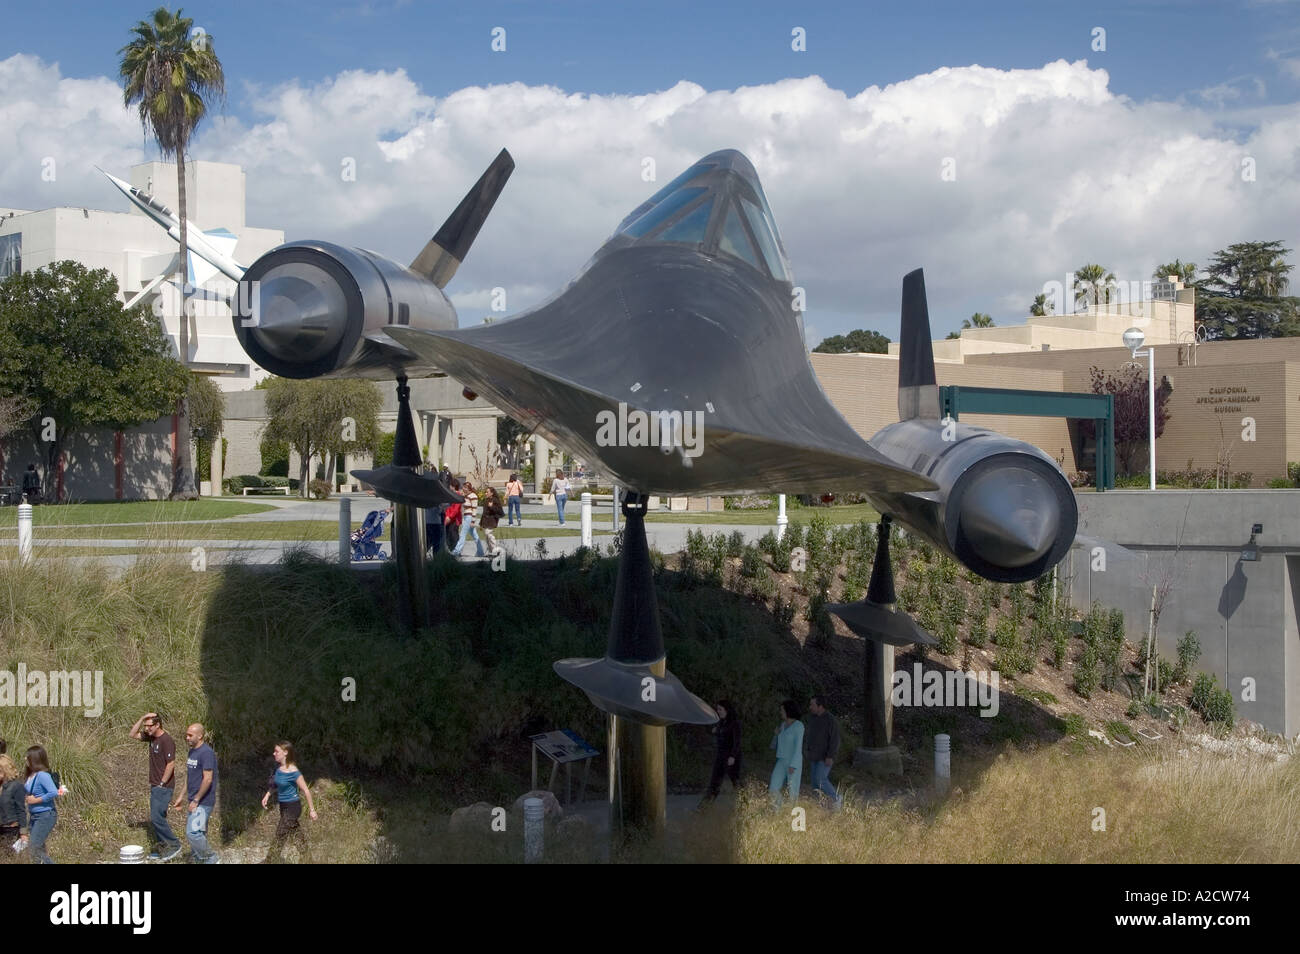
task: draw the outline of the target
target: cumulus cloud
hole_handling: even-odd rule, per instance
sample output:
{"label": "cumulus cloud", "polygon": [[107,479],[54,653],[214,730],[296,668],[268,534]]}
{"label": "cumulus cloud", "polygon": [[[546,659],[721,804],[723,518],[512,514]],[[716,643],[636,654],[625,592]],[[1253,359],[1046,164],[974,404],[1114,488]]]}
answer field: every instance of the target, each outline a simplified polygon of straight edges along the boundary
{"label": "cumulus cloud", "polygon": [[[746,152],[759,171],[809,308],[806,322],[828,335],[865,325],[896,337],[901,275],[924,265],[937,334],[979,309],[1003,323],[1022,319],[1041,285],[1090,260],[1106,265],[1123,280],[1145,280],[1156,264],[1176,257],[1200,262],[1232,241],[1279,238],[1293,247],[1300,196],[1300,104],[1250,108],[1220,89],[1189,102],[1134,101],[1111,90],[1106,71],[1059,60],[1036,69],[947,68],[855,94],[831,88],[816,75],[732,90],[708,90],[688,81],[645,95],[590,95],[516,83],[428,96],[402,71],[346,71],[322,83],[243,88],[240,116],[213,117],[191,151],[195,157],[242,164],[247,172],[248,224],[283,228],[290,238],[317,237],[366,247],[408,262],[503,145],[516,157],[517,170],[450,291],[466,308],[482,310],[494,286],[507,288],[511,313],[543,298],[569,280],[628,211],[697,157],[730,146]],[[118,205],[90,169],[92,162],[120,172],[144,156],[140,127],[109,78],[72,79],[37,58],[18,54],[0,63],[0,206]],[[59,156],[59,182],[40,181],[40,158]],[[1246,158],[1254,159],[1255,181],[1241,176]],[[652,159],[657,181],[642,177]],[[351,161],[356,181],[342,174]]]}

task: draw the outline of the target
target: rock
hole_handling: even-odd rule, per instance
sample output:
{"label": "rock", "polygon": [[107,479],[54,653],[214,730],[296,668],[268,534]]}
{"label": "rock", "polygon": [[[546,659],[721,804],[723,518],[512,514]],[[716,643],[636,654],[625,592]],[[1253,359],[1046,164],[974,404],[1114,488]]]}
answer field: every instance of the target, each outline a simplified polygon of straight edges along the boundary
{"label": "rock", "polygon": [[481,801],[469,806],[458,809],[452,814],[449,823],[449,831],[453,833],[462,832],[489,832],[491,829],[492,813],[495,807],[489,803]]}
{"label": "rock", "polygon": [[585,819],[577,815],[570,815],[560,820],[555,829],[557,836],[563,838],[578,839],[586,837],[591,832],[591,827]]}
{"label": "rock", "polygon": [[512,811],[522,815],[525,800],[532,797],[540,798],[543,802],[544,820],[553,821],[562,818],[564,814],[563,809],[555,795],[547,790],[533,790],[520,796],[513,804]]}

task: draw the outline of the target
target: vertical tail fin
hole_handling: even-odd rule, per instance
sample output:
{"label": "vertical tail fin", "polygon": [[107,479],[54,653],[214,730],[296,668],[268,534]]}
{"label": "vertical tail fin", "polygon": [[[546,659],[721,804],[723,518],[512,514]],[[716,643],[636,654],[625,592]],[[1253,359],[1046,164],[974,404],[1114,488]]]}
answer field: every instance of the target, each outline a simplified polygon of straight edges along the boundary
{"label": "vertical tail fin", "polygon": [[444,287],[459,267],[515,167],[514,161],[507,150],[503,149],[433,237],[420,252],[410,266],[412,270],[427,277],[440,287]]}
{"label": "vertical tail fin", "polygon": [[936,379],[923,269],[917,269],[905,275],[902,288],[898,404],[900,419],[924,418],[939,419],[939,397]]}

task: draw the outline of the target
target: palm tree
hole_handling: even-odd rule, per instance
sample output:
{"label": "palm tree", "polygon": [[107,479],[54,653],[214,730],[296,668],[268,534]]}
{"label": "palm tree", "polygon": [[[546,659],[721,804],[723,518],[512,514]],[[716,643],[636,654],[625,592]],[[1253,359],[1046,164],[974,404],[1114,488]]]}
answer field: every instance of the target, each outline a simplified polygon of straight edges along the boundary
{"label": "palm tree", "polygon": [[1180,259],[1176,259],[1172,262],[1159,266],[1153,271],[1152,280],[1159,282],[1167,281],[1170,275],[1176,275],[1185,286],[1191,286],[1195,281],[1197,266],[1193,263],[1182,263]]}
{"label": "palm tree", "polygon": [[[180,8],[173,14],[165,6],[155,9],[150,20],[139,21],[131,31],[135,38],[118,52],[121,57],[119,73],[124,85],[124,107],[137,107],[143,129],[155,139],[163,158],[176,158],[178,187],[179,251],[178,265],[181,300],[179,350],[182,364],[189,365],[188,294],[188,252],[185,150],[210,103],[225,98],[225,77],[209,35],[201,31],[191,38],[192,19],[183,17]],[[174,474],[172,496],[194,497],[193,472],[188,466],[190,440],[188,416],[183,399],[178,409],[184,450],[179,474]]]}
{"label": "palm tree", "polygon": [[1030,316],[1047,316],[1051,314],[1053,306],[1046,293],[1036,295],[1031,306]]}
{"label": "palm tree", "polygon": [[[1075,280],[1076,310],[1081,303],[1087,307],[1091,304],[1100,304],[1102,297],[1102,289],[1116,281],[1115,275],[1099,264],[1086,264],[1075,271]],[[1105,298],[1109,301],[1109,293]]]}
{"label": "palm tree", "polygon": [[994,326],[994,322],[991,316],[987,314],[976,312],[968,319],[963,319],[962,329],[977,328],[988,328]]}

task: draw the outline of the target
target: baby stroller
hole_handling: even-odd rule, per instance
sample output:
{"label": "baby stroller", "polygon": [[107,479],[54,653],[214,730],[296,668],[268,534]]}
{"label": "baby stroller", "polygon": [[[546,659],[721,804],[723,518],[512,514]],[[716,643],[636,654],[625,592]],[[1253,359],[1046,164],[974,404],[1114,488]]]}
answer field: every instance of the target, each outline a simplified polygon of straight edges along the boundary
{"label": "baby stroller", "polygon": [[373,560],[375,559],[384,560],[388,557],[376,540],[381,536],[388,511],[375,510],[368,513],[362,525],[351,534],[351,561]]}

